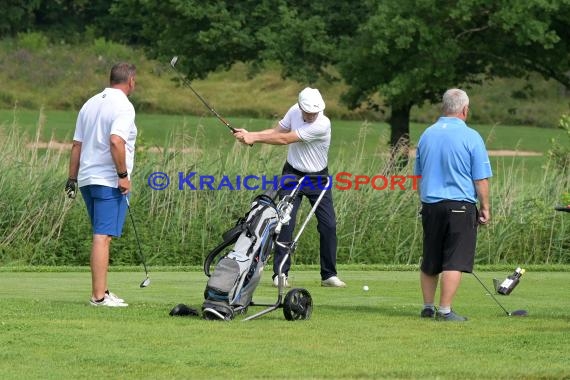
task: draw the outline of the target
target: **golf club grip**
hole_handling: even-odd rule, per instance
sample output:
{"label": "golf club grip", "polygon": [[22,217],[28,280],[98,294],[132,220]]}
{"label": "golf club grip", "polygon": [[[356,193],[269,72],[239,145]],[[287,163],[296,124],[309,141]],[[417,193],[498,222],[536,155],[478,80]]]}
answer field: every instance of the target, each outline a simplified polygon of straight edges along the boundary
{"label": "golf club grip", "polygon": [[[220,116],[216,114],[216,115],[220,121],[226,125],[230,130],[232,134],[234,134],[238,131],[230,125],[227,121]],[[251,147],[254,145],[252,144],[248,144],[249,147]]]}
{"label": "golf club grip", "polygon": [[214,113],[218,118],[232,133],[233,134],[237,132],[235,128],[231,126],[229,122],[228,122],[218,114],[212,108],[212,110]]}

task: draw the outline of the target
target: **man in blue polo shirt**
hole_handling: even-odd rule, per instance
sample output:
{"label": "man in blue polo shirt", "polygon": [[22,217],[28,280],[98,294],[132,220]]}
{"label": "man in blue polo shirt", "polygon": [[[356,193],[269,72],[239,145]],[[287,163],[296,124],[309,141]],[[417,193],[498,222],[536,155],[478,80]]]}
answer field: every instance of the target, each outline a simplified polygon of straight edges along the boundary
{"label": "man in blue polo shirt", "polygon": [[[493,175],[485,145],[478,132],[468,127],[465,122],[469,111],[469,98],[462,89],[448,89],[443,96],[443,116],[434,124],[425,130],[418,143],[415,170],[415,174],[421,176],[419,191],[422,204],[423,246],[423,254],[420,277],[424,306],[420,316],[424,318],[436,318],[443,321],[464,321],[468,318],[455,314],[451,308],[453,299],[460,284],[462,272],[471,273],[473,269],[478,224],[487,224],[490,219],[489,190],[489,178]],[[439,307],[436,314],[434,299],[437,286],[441,280]],[[479,200],[479,211],[475,206]]]}

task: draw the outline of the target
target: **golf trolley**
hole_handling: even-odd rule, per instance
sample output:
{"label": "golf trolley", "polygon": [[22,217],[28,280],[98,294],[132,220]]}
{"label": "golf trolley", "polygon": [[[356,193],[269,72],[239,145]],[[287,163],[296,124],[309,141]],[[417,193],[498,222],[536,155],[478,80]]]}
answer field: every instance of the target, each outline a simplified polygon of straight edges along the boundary
{"label": "golf trolley", "polygon": [[[285,294],[285,275],[283,271],[284,264],[293,254],[297,246],[299,239],[330,185],[330,177],[311,175],[300,177],[289,175],[281,178],[279,190],[264,193],[256,197],[249,212],[237,222],[235,226],[223,235],[224,242],[211,251],[204,262],[204,273],[209,277],[204,294],[205,300],[202,307],[203,319],[231,321],[236,315],[246,314],[249,306],[265,306],[265,309],[242,320],[252,320],[282,307],[286,319],[291,321],[309,319],[313,308],[312,298],[308,290],[301,288],[293,288]],[[314,189],[314,181],[319,182],[326,177],[325,187],[319,186],[320,194],[292,241],[288,242],[277,241],[282,227],[290,222],[295,199],[299,196],[306,185]],[[283,247],[287,251],[278,267],[278,290],[277,301],[273,304],[262,304],[253,302],[252,297],[261,277],[262,272],[275,246]],[[220,257],[211,275],[210,267],[216,256],[233,243],[232,248]]]}

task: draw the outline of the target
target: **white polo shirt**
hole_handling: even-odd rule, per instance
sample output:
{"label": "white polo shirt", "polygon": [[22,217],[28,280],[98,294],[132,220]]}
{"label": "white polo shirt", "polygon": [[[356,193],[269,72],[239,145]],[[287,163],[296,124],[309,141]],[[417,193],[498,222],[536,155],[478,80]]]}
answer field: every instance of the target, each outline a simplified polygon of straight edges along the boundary
{"label": "white polo shirt", "polygon": [[89,99],[82,107],[77,118],[75,133],[73,139],[82,143],[78,176],[78,186],[95,185],[101,185],[118,188],[118,181],[117,170],[111,155],[110,146],[110,138],[112,134],[117,135],[125,140],[126,163],[129,176],[132,171],[134,163],[135,144],[137,133],[135,122],[135,109],[124,92],[118,89],[106,88],[100,93]]}
{"label": "white polo shirt", "polygon": [[329,119],[320,111],[315,121],[311,123],[307,123],[303,121],[302,112],[298,104],[294,104],[279,122],[280,127],[288,131],[295,130],[301,141],[289,144],[288,151],[287,160],[291,166],[300,171],[306,173],[312,173],[320,171],[327,167],[328,161],[328,151],[330,146],[331,134],[331,124]]}

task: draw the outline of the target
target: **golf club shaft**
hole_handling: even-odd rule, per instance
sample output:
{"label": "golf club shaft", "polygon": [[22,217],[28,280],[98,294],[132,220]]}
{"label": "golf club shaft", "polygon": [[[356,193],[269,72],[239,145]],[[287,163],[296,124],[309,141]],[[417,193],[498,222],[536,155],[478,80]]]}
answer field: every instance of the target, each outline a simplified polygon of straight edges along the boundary
{"label": "golf club shaft", "polygon": [[128,198],[126,198],[128,209],[129,214],[133,227],[134,232],[138,247],[138,250],[139,256],[142,262],[147,278],[148,278],[148,271],[147,269],[145,257],[142,251],[142,250],[135,223],[131,210],[130,205]]}
{"label": "golf club shaft", "polygon": [[493,294],[484,284],[474,272],[471,272],[471,273],[483,287],[489,294],[493,299],[501,308],[509,317],[511,315],[501,304],[495,297]]}
{"label": "golf club shaft", "polygon": [[228,127],[232,133],[237,132],[214,108],[210,106],[200,94],[192,88],[188,79],[184,76],[176,69],[175,65],[177,61],[177,57],[173,57],[170,65],[177,74],[182,81],[198,98],[226,127]]}

